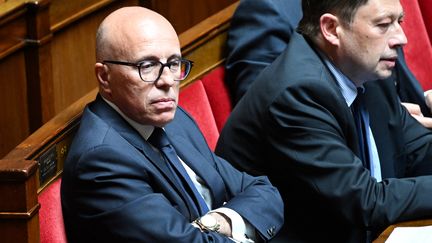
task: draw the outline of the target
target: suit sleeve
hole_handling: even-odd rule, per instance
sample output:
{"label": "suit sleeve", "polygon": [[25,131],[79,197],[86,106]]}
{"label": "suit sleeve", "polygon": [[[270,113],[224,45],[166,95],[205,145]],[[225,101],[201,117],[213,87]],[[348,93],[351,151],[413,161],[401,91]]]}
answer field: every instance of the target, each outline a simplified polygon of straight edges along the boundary
{"label": "suit sleeve", "polygon": [[430,110],[427,106],[425,102],[424,91],[419,82],[415,77],[411,71],[406,63],[404,55],[402,48],[398,48],[398,58],[395,71],[397,90],[398,90],[398,94],[402,102],[414,103],[419,105],[423,114],[430,117],[432,115]]}
{"label": "suit sleeve", "polygon": [[399,221],[422,217],[432,216],[432,195],[430,191],[432,176],[398,179],[387,179],[378,183],[363,166],[361,161],[353,152],[349,140],[353,141],[352,136],[348,131],[354,131],[354,127],[346,127],[353,122],[348,107],[344,108],[342,98],[338,99],[336,93],[331,93],[326,85],[314,83],[309,86],[306,80],[302,85],[291,88],[281,94],[269,108],[268,127],[269,154],[275,154],[273,163],[282,165],[286,161],[290,161],[289,165],[284,169],[295,172],[288,175],[294,177],[290,181],[297,181],[302,188],[302,193],[309,194],[306,198],[314,198],[319,202],[321,207],[333,213],[333,217],[341,218],[349,224],[360,225],[367,228],[379,228]]}
{"label": "suit sleeve", "polygon": [[[165,188],[170,185],[164,185],[162,181],[154,177],[159,175],[149,172],[149,167],[143,165],[143,160],[137,160],[137,156],[144,156],[125,147],[121,142],[117,146],[109,145],[103,145],[83,152],[76,166],[74,180],[70,182],[68,186],[76,189],[69,189],[65,195],[69,198],[62,207],[70,207],[68,216],[75,217],[75,224],[69,227],[79,227],[79,233],[91,241],[102,242],[233,242],[219,234],[211,232],[203,232],[192,226],[190,221],[176,209],[179,205],[173,204],[166,196]],[[74,208],[77,212],[73,213]]]}
{"label": "suit sleeve", "polygon": [[301,4],[299,0],[262,0],[258,1],[254,0],[241,1],[233,17],[228,35],[228,40],[227,45],[228,53],[226,67],[226,81],[231,90],[235,102],[237,102],[246,91],[250,84],[255,80],[257,75],[279,55],[285,48],[301,17]]}
{"label": "suit sleeve", "polygon": [[412,177],[426,175],[432,175],[432,134],[429,129],[426,128],[422,125],[409,114],[405,107],[400,104],[398,114],[400,114],[403,136],[405,142],[402,153],[404,158],[407,162],[407,167],[405,171],[405,177]]}
{"label": "suit sleeve", "polygon": [[214,154],[207,145],[203,136],[198,127],[190,116],[181,109],[176,112],[176,121],[166,127],[167,132],[172,134],[174,133],[185,138],[206,160],[211,166],[215,168],[222,179],[226,192],[225,198],[226,203],[222,205],[213,205],[213,208],[226,207],[235,211],[244,219],[253,226],[262,238],[267,241],[273,238],[283,225],[283,202],[278,190],[270,182],[266,176],[260,176],[254,177],[233,167],[230,163]]}
{"label": "suit sleeve", "polygon": [[227,187],[230,199],[223,206],[231,209],[235,211],[254,227],[261,237],[267,241],[274,237],[281,228],[283,224],[283,202],[277,189],[273,187],[267,177],[263,176],[258,177],[254,177],[244,172],[241,172],[234,168],[231,164],[219,157],[217,157],[217,168],[221,175]]}

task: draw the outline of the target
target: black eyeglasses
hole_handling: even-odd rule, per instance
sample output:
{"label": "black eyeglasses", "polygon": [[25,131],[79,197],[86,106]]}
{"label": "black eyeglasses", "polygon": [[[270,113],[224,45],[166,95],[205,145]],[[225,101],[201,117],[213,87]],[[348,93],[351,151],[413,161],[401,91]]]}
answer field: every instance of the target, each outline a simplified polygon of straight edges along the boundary
{"label": "black eyeglasses", "polygon": [[165,67],[168,67],[174,77],[174,81],[179,81],[184,80],[188,76],[193,65],[192,61],[185,59],[178,59],[164,63],[154,60],[148,60],[142,61],[135,63],[125,62],[121,61],[105,60],[101,63],[105,64],[109,63],[110,64],[133,66],[138,68],[139,75],[143,82],[155,82],[159,79],[162,74]]}

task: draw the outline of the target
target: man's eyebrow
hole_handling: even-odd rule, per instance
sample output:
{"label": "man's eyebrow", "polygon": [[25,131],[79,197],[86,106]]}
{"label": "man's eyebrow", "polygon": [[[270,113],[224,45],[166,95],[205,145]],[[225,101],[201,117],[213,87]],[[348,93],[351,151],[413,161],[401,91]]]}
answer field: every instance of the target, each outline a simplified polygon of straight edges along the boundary
{"label": "man's eyebrow", "polygon": [[181,55],[177,54],[175,54],[171,56],[166,60],[169,61],[175,59],[181,59],[182,58]]}
{"label": "man's eyebrow", "polygon": [[[152,61],[160,61],[160,58],[156,56],[152,55],[147,55],[149,56],[145,56],[139,59],[137,62]],[[180,59],[182,58],[180,54],[175,54],[171,55],[171,56],[167,58],[167,62],[168,61],[176,59]]]}
{"label": "man's eyebrow", "polygon": [[402,12],[398,15],[397,15],[390,13],[385,13],[379,16],[378,16],[373,20],[376,22],[377,22],[381,21],[385,19],[400,20],[404,18],[405,14],[405,12]]}

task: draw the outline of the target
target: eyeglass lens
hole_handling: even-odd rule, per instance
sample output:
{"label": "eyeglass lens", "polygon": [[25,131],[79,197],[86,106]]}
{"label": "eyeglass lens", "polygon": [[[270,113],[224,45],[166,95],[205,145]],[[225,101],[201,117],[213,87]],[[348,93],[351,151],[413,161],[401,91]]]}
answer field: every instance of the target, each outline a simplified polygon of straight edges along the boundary
{"label": "eyeglass lens", "polygon": [[163,72],[165,67],[168,67],[175,80],[182,80],[188,75],[190,68],[190,63],[186,61],[182,60],[175,60],[164,64],[160,62],[154,61],[150,61],[141,63],[140,67],[140,71],[141,77],[144,81],[148,81],[151,82],[157,80]]}

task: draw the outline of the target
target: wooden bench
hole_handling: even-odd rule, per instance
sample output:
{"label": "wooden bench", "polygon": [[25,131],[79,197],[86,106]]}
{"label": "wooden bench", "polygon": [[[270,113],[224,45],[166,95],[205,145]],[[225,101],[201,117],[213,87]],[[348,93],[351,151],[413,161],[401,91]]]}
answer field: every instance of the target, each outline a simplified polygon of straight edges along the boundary
{"label": "wooden bench", "polygon": [[[2,200],[0,200],[0,232],[1,242],[64,242],[64,235],[59,192],[63,163],[76,130],[79,124],[82,111],[86,104],[93,100],[98,91],[94,89],[65,109],[29,136],[4,157],[0,162],[0,193]],[[180,104],[186,108],[196,119],[211,147],[213,148],[225,120],[231,109],[229,96],[223,82],[223,67],[219,67],[224,63],[226,35],[230,19],[238,3],[234,3],[225,9],[210,17],[180,35],[180,39],[183,56],[194,61],[195,65],[188,79],[181,83]]]}

